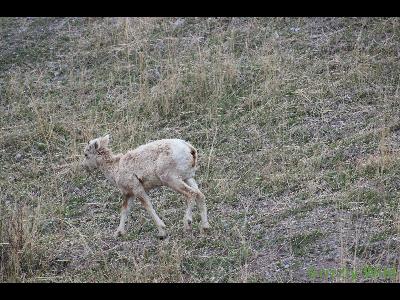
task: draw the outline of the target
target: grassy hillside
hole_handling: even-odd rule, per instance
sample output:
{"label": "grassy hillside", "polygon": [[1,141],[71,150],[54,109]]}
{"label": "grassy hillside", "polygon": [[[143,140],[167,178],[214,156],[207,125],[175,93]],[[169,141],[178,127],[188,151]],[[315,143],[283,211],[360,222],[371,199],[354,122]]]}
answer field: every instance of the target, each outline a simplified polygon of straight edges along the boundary
{"label": "grassy hillside", "polygon": [[[0,18],[0,282],[207,282],[400,281],[399,275],[370,277],[360,273],[366,266],[383,269],[399,267],[400,241],[400,127],[399,100],[400,18],[394,18]],[[176,137],[188,140],[198,148],[200,167],[197,177],[201,189],[206,196],[212,230],[208,235],[200,235],[198,209],[194,210],[194,229],[191,235],[185,234],[182,221],[186,199],[165,188],[150,192],[156,210],[167,226],[170,239],[159,241],[155,225],[138,202],[133,205],[126,237],[117,239],[112,235],[119,223],[120,195],[100,174],[87,174],[80,167],[84,145],[88,140],[110,132],[113,152],[123,152],[151,140]],[[327,270],[356,270],[358,276],[313,276],[309,270]]]}

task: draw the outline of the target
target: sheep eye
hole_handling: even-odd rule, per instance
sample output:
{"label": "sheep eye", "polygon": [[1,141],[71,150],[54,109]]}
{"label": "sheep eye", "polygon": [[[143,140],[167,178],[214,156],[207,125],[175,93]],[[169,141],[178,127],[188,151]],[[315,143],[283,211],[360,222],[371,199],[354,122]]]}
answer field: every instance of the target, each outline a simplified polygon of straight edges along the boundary
{"label": "sheep eye", "polygon": [[88,155],[88,154],[86,153],[84,154],[87,159]]}

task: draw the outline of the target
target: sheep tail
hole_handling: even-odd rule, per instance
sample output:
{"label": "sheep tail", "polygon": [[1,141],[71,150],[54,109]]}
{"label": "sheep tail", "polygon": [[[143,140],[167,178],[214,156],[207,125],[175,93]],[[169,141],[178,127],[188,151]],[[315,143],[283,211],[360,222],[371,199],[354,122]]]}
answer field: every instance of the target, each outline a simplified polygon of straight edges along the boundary
{"label": "sheep tail", "polygon": [[197,151],[192,145],[187,142],[186,143],[190,149],[190,152],[192,156],[192,167],[196,167],[197,165],[197,160],[198,158]]}

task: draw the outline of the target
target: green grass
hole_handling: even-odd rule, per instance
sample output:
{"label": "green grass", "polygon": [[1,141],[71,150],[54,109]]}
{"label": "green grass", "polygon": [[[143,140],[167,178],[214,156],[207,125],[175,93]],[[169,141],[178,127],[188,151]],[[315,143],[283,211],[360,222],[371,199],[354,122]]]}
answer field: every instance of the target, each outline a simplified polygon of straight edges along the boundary
{"label": "green grass", "polygon": [[294,255],[299,256],[305,255],[309,246],[315,244],[317,240],[323,236],[323,234],[319,230],[315,230],[315,231],[308,233],[301,234],[293,236],[290,240],[290,242]]}
{"label": "green grass", "polygon": [[[0,282],[27,282],[229,282],[308,281],[303,267],[325,268],[379,264],[397,266],[399,218],[400,138],[398,108],[398,53],[400,30],[398,18],[182,18],[183,23],[175,28],[175,18],[0,18],[0,37],[5,46],[0,48],[0,151]],[[199,217],[195,209],[193,234],[186,235],[182,221],[186,201],[166,188],[150,193],[157,212],[167,225],[169,240],[160,242],[156,237],[156,227],[139,203],[133,204],[127,237],[115,240],[112,235],[119,222],[120,194],[97,173],[88,175],[79,166],[84,145],[91,139],[107,133],[112,135],[111,147],[116,152],[123,152],[151,140],[176,137],[188,140],[198,149],[200,168],[196,176],[207,201],[212,232],[205,237],[199,233]]]}

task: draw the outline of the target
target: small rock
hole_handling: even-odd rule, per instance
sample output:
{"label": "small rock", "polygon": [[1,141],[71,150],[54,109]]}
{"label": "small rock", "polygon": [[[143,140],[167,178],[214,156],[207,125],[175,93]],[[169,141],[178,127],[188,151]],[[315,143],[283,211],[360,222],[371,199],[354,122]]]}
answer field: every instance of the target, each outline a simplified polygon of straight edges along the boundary
{"label": "small rock", "polygon": [[160,80],[161,75],[159,71],[156,69],[153,69],[149,70],[147,74],[147,78],[150,83],[154,83]]}
{"label": "small rock", "polygon": [[181,18],[178,19],[174,22],[172,26],[174,30],[178,28],[183,26],[185,22],[185,20]]}
{"label": "small rock", "polygon": [[15,159],[17,162],[21,161],[22,157],[22,154],[18,153],[17,153],[15,157]]}
{"label": "small rock", "polygon": [[161,39],[159,39],[155,45],[154,47],[156,47],[154,48],[161,52],[164,52],[165,48],[165,45],[163,40]]}

